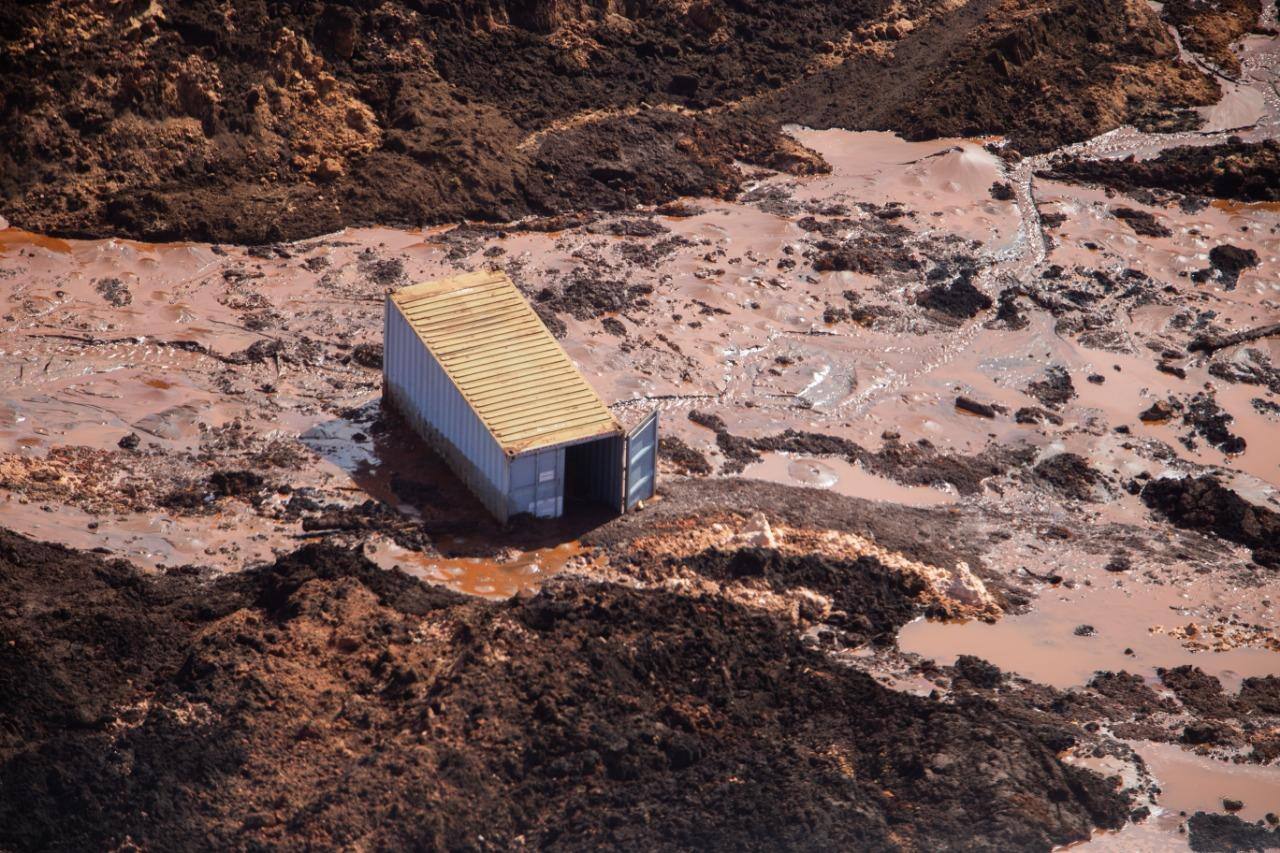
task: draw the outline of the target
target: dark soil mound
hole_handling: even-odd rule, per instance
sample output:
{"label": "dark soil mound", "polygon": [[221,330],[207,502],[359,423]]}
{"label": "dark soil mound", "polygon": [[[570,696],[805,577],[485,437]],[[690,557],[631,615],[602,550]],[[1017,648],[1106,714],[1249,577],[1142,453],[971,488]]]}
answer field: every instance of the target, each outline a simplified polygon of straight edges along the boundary
{"label": "dark soil mound", "polygon": [[353,552],[312,546],[269,567],[202,583],[190,574],[144,579],[127,566],[0,532],[0,844],[3,848],[94,849],[130,844],[152,849],[370,846],[380,848],[643,848],[1048,849],[1124,823],[1126,804],[1101,777],[1058,761],[1066,733],[1009,719],[982,699],[947,704],[897,693],[803,645],[790,626],[723,600],[567,580],[530,599],[493,604],[434,590],[397,572],[383,572]]}
{"label": "dark soil mound", "polygon": [[801,587],[831,596],[834,610],[825,620],[859,639],[890,638],[917,614],[916,598],[924,591],[924,584],[918,578],[890,570],[873,558],[863,557],[853,560],[832,560],[820,555],[784,555],[775,550],[762,548],[748,548],[729,552],[714,550],[704,552],[684,563],[700,574],[720,580],[759,579],[777,592]]}
{"label": "dark soil mound", "polygon": [[696,194],[728,195],[739,188],[734,159],[803,174],[823,167],[816,157],[778,133],[782,123],[903,131],[914,138],[1005,133],[1023,150],[1042,150],[1126,123],[1161,123],[1219,95],[1216,83],[1177,59],[1176,44],[1153,11],[1125,0],[978,0],[950,9],[920,0],[823,0],[619,4],[458,0],[434,3],[213,2],[98,2],[11,3],[0,20],[0,193],[6,216],[21,227],[51,233],[269,242],[323,233],[354,223],[414,224],[469,219],[496,221],[585,207],[614,208]]}
{"label": "dark soil mound", "polygon": [[1071,377],[1066,369],[1058,365],[1053,365],[1046,369],[1044,378],[1032,381],[1024,388],[1024,392],[1038,400],[1046,407],[1052,409],[1059,409],[1076,396],[1076,391]]}
{"label": "dark soil mound", "polygon": [[703,453],[691,447],[677,436],[662,436],[659,442],[659,457],[670,462],[680,471],[685,474],[704,475],[712,473],[712,467]]}
{"label": "dark soil mound", "polygon": [[1209,258],[1212,269],[1216,270],[1220,278],[1228,289],[1234,288],[1242,271],[1259,265],[1259,257],[1254,249],[1244,249],[1228,244],[1222,244],[1213,248],[1210,252]]}
{"label": "dark soil mound", "polygon": [[1036,476],[1064,496],[1074,500],[1085,501],[1095,501],[1099,499],[1099,489],[1104,488],[1104,478],[1089,463],[1085,458],[1075,453],[1065,452],[1048,457],[1037,464],[1033,470]]}
{"label": "dark soil mound", "polygon": [[1233,43],[1254,29],[1258,22],[1264,0],[1218,0],[1212,3],[1205,3],[1198,0],[1169,0],[1162,6],[1162,16],[1178,29],[1183,44],[1187,49],[1201,54],[1230,74],[1239,75],[1241,71],[1239,60],[1231,49]]}
{"label": "dark soil mound", "polygon": [[1112,210],[1113,215],[1128,224],[1134,232],[1140,235],[1160,238],[1172,236],[1172,231],[1149,212],[1127,207],[1117,207]]}
{"label": "dark soil mound", "polygon": [[1169,148],[1154,158],[1140,161],[1134,158],[1086,160],[1082,159],[1056,159],[1047,175],[1057,179],[1098,183],[1128,192],[1141,188],[1170,190],[1174,192],[1233,199],[1249,202],[1280,201],[1280,141],[1268,140],[1247,143],[1234,138],[1225,144],[1198,147],[1192,146]]}
{"label": "dark soil mound", "polygon": [[1234,815],[1216,814],[1197,812],[1188,820],[1190,848],[1198,853],[1243,853],[1247,851],[1265,851],[1280,848],[1280,830],[1249,823]]}
{"label": "dark soil mound", "polygon": [[993,306],[991,298],[977,288],[971,283],[972,275],[963,275],[956,280],[945,285],[935,285],[923,291],[916,300],[921,306],[957,318],[968,319]]}
{"label": "dark soil mound", "polygon": [[1258,564],[1280,569],[1280,514],[1268,508],[1252,504],[1214,479],[1208,476],[1197,478],[1163,478],[1152,480],[1143,489],[1141,495],[1145,503],[1180,527],[1215,533],[1223,538],[1253,549],[1253,558]]}
{"label": "dark soil mound", "polygon": [[1188,402],[1183,417],[1183,423],[1212,445],[1229,454],[1238,454],[1244,452],[1247,446],[1245,439],[1230,432],[1230,425],[1234,420],[1233,416],[1218,406],[1215,398],[1212,394],[1201,392],[1193,396]]}
{"label": "dark soil mound", "polygon": [[1199,716],[1212,718],[1232,715],[1233,705],[1230,697],[1223,692],[1223,688],[1219,679],[1203,672],[1200,668],[1189,665],[1184,665],[1169,669],[1157,669],[1163,684],[1171,689],[1182,704]]}

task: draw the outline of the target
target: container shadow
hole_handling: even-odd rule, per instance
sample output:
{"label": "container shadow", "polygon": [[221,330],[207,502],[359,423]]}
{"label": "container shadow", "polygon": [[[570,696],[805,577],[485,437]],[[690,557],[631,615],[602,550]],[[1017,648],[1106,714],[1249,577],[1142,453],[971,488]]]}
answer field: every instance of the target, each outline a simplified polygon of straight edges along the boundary
{"label": "container shadow", "polygon": [[566,503],[564,515],[556,519],[539,519],[517,515],[505,525],[498,523],[438,454],[419,437],[403,418],[377,398],[336,418],[313,427],[301,436],[301,441],[314,452],[349,475],[355,488],[367,497],[418,521],[444,557],[490,557],[513,548],[523,551],[551,548],[576,541],[616,516],[609,507],[584,502]]}

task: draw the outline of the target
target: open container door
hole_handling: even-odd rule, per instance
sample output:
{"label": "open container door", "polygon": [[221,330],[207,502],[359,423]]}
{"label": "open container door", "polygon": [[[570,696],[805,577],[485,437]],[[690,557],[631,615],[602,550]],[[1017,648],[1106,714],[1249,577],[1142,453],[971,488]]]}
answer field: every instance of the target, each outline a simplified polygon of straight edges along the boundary
{"label": "open container door", "polygon": [[624,453],[625,465],[625,476],[624,511],[629,511],[640,501],[650,499],[655,493],[658,434],[657,427],[658,414],[656,410],[651,413],[627,434]]}

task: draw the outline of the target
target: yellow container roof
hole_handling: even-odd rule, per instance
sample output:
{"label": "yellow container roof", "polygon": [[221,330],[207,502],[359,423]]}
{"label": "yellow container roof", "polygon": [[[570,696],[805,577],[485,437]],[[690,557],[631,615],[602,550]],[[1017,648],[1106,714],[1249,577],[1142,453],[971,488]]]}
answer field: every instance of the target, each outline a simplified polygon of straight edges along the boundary
{"label": "yellow container roof", "polygon": [[617,421],[505,272],[485,271],[417,284],[393,292],[391,299],[506,453],[510,455],[622,430]]}

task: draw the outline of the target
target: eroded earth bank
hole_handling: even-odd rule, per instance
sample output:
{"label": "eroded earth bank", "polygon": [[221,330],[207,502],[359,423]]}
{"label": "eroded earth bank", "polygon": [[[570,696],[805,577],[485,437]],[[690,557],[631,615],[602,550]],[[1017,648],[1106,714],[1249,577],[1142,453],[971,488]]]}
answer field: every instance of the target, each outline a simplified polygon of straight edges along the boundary
{"label": "eroded earth bank", "polygon": [[[1280,846],[1280,637],[1277,633],[1280,557],[1280,143],[1274,6],[1171,3],[799,4],[787,18],[772,4],[282,6],[274,23],[250,4],[31,5],[5,21],[4,216],[0,256],[0,849],[119,847],[713,848],[1246,850]],[[622,420],[662,410],[659,497],[621,519],[579,507],[558,522],[497,526],[419,440],[379,404],[382,300],[390,287],[488,266],[506,269]]]}

